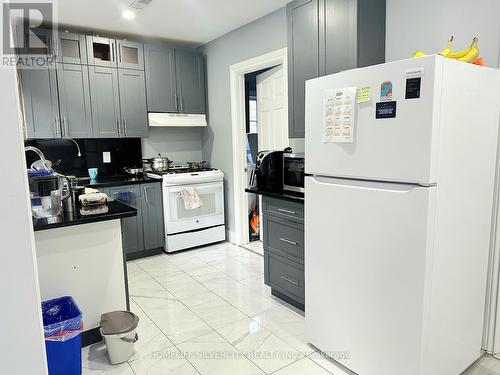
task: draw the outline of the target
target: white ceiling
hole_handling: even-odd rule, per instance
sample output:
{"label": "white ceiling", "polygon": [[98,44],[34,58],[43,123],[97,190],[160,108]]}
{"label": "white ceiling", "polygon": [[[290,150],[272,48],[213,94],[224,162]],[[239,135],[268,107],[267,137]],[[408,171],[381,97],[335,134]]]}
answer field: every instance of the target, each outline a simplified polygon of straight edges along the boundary
{"label": "white ceiling", "polygon": [[137,11],[135,19],[129,21],[124,19],[121,14],[134,0],[59,0],[56,5],[58,21],[59,24],[74,26],[81,29],[93,29],[133,35],[139,35],[187,42],[194,46],[201,45],[284,6],[291,0],[153,0],[145,9]]}

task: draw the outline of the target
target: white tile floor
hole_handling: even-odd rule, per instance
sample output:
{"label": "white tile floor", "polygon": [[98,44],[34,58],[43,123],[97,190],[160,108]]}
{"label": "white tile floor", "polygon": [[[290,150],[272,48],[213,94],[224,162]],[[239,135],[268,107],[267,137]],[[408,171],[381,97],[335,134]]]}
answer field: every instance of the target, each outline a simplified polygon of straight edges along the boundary
{"label": "white tile floor", "polygon": [[[82,350],[83,374],[122,375],[186,375],[190,374],[213,375],[242,375],[265,374],[288,375],[345,375],[349,373],[335,365],[333,361],[325,358],[305,341],[303,314],[270,294],[270,289],[263,283],[263,261],[262,256],[228,243],[223,243],[169,255],[162,255],[139,260],[128,263],[131,308],[140,318],[138,330],[139,340],[136,344],[136,352],[129,362],[114,367],[109,364],[104,344],[97,344]],[[500,375],[500,361],[487,357],[468,371],[468,375]]]}

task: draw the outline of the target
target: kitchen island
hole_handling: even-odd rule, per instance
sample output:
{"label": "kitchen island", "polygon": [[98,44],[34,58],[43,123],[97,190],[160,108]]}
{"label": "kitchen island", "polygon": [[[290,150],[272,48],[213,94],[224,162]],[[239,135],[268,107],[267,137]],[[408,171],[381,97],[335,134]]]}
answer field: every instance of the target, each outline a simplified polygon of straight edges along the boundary
{"label": "kitchen island", "polygon": [[63,296],[72,296],[82,312],[84,328],[82,335],[82,346],[87,346],[101,340],[99,328],[101,314],[109,311],[129,310],[127,272],[122,240],[121,219],[137,215],[137,210],[118,201],[107,202],[107,212],[91,215],[82,215],[77,208],[75,213],[66,213],[54,218],[33,220],[40,290],[42,301]]}

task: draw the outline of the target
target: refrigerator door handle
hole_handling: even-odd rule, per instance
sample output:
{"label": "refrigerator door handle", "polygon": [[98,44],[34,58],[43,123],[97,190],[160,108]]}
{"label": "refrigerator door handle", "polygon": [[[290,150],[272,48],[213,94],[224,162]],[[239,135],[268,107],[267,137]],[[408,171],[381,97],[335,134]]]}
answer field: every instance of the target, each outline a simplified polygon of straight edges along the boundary
{"label": "refrigerator door handle", "polygon": [[319,184],[326,185],[342,186],[352,188],[375,190],[385,191],[399,193],[406,193],[411,191],[417,188],[429,188],[417,184],[409,183],[387,182],[376,181],[366,180],[361,180],[337,178],[320,176],[312,176],[310,177],[306,177],[306,179],[311,179]]}

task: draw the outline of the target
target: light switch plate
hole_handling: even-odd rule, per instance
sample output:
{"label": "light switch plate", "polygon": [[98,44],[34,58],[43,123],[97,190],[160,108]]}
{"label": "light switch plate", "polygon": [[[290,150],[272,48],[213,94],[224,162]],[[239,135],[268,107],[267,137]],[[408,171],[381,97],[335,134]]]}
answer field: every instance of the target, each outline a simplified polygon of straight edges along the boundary
{"label": "light switch plate", "polygon": [[111,156],[110,152],[103,152],[103,163],[111,163]]}

